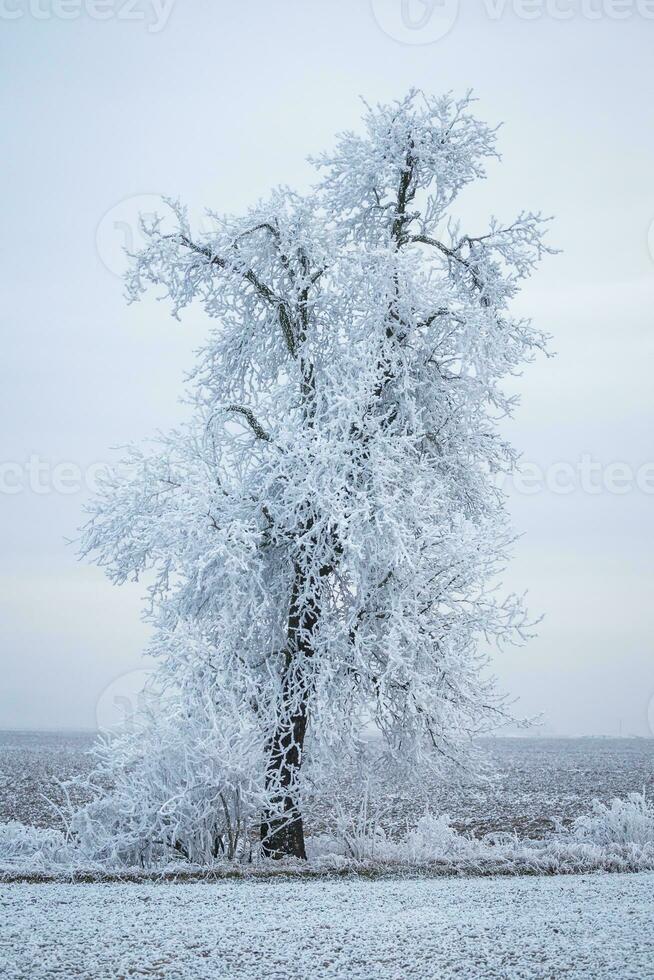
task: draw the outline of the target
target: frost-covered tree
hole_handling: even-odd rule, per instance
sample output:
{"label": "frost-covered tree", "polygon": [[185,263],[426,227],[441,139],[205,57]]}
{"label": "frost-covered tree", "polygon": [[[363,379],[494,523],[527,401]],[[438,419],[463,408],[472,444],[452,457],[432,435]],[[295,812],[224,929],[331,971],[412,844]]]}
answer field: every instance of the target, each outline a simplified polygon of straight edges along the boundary
{"label": "frost-covered tree", "polygon": [[[495,154],[495,132],[471,115],[471,99],[428,98],[415,90],[397,104],[366,109],[364,134],[344,133],[333,151],[314,161],[320,177],[305,197],[283,188],[241,218],[209,213],[212,229],[196,235],[181,204],[167,200],[167,211],[142,227],[148,244],[134,257],[127,281],[129,299],[136,300],[152,286],[178,316],[196,302],[216,321],[189,384],[192,419],[108,477],[84,534],[83,545],[118,583],[154,569],[150,595],[159,683],[176,692],[176,755],[221,752],[211,763],[237,774],[228,788],[259,810],[263,853],[305,857],[302,807],[309,765],[313,785],[325,766],[358,745],[367,725],[382,733],[388,756],[409,773],[464,760],[472,737],[497,723],[503,707],[484,671],[489,642],[518,639],[526,621],[519,599],[499,599],[492,585],[504,562],[510,533],[496,474],[514,466],[514,453],[498,435],[497,420],[513,409],[500,384],[545,343],[543,335],[507,310],[513,297],[544,251],[542,218],[525,212],[509,225],[493,220],[486,232],[464,233],[451,210],[463,188],[485,175],[484,162]],[[204,792],[204,813],[221,820],[225,793],[207,794],[208,766],[199,786],[185,778],[181,793]]]}

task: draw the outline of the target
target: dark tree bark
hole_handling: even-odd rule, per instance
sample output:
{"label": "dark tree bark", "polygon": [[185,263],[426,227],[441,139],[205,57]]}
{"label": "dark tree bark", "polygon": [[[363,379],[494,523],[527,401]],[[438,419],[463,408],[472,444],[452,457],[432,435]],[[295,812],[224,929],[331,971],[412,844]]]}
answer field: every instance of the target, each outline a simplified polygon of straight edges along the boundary
{"label": "dark tree bark", "polygon": [[[316,599],[317,583],[312,583],[310,590],[305,590],[307,576],[300,564],[296,562],[288,618],[287,641],[280,707],[279,723],[271,739],[266,776],[266,789],[274,791],[273,806],[263,815],[260,832],[264,856],[277,859],[289,856],[306,859],[303,819],[295,795],[295,786],[302,762],[308,719],[308,685],[306,663],[313,655],[313,637],[318,623],[320,610]],[[301,597],[308,591],[311,598],[301,603]]]}

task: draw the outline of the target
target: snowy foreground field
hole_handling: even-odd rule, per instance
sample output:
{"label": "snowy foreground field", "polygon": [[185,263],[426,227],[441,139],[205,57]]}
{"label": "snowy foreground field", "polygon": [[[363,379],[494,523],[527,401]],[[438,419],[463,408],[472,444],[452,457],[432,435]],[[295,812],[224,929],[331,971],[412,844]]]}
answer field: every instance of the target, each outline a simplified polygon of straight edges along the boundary
{"label": "snowy foreground field", "polygon": [[0,974],[7,980],[128,978],[258,978],[269,980],[333,976],[349,980],[484,978],[584,978],[624,980],[654,978],[653,873],[489,879],[288,881],[137,885],[115,884],[21,884],[0,886]]}

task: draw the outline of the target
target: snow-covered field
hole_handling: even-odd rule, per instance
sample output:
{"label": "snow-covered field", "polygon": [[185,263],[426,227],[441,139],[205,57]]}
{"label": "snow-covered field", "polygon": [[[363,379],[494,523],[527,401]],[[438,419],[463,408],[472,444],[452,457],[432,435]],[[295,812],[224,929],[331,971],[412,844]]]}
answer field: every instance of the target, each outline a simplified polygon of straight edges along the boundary
{"label": "snow-covered field", "polygon": [[654,976],[653,873],[535,878],[408,880],[350,880],[127,885],[123,884],[21,884],[0,886],[0,974],[7,980],[153,978],[303,980],[310,977],[337,977],[349,980],[499,978],[648,980]]}

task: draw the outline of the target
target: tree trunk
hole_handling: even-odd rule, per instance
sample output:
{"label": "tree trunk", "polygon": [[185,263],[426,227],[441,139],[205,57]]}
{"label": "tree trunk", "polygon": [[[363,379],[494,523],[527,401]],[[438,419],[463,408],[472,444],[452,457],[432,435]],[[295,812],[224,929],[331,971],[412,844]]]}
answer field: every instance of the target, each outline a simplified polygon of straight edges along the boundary
{"label": "tree trunk", "polygon": [[274,792],[271,808],[263,814],[260,830],[263,854],[274,859],[290,856],[306,860],[303,819],[295,797],[297,778],[301,768],[308,717],[308,685],[306,661],[314,655],[312,640],[319,618],[319,607],[316,597],[318,583],[311,582],[310,598],[301,603],[299,598],[305,593],[306,575],[302,567],[296,562],[288,619],[287,640],[279,719],[278,724],[271,738],[266,778],[266,789]]}
{"label": "tree trunk", "polygon": [[264,813],[261,825],[262,851],[267,858],[280,859],[287,856],[306,859],[303,818],[294,796],[294,785],[301,766],[307,717],[305,701],[300,711],[293,715],[287,724],[280,724],[273,737],[266,776],[266,788],[278,790],[278,795],[273,796],[271,809]]}

